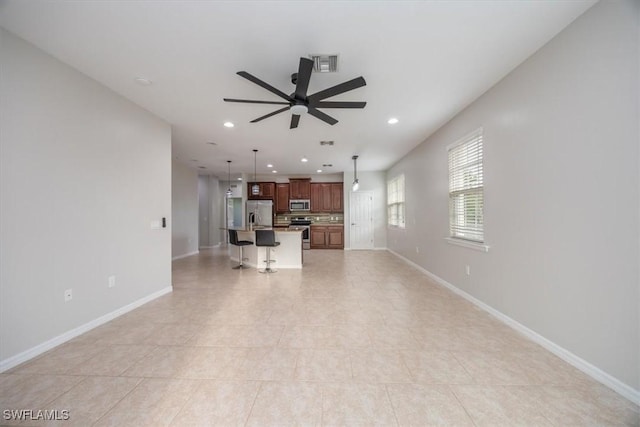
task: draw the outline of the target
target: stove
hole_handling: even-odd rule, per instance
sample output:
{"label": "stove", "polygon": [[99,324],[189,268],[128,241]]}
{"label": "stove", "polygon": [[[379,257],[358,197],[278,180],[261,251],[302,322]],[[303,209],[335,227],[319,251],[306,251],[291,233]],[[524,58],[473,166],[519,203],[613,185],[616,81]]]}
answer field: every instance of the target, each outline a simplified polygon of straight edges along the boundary
{"label": "stove", "polygon": [[302,230],[302,239],[303,249],[310,249],[310,226],[312,222],[308,217],[292,217],[290,223],[289,229],[294,230]]}

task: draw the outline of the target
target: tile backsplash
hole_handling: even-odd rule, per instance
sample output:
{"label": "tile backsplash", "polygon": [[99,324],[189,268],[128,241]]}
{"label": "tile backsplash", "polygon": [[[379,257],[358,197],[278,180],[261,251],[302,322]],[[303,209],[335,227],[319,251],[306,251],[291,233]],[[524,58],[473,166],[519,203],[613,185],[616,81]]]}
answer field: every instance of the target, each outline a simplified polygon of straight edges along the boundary
{"label": "tile backsplash", "polygon": [[276,215],[275,224],[288,224],[291,220],[292,217],[301,217],[308,218],[315,224],[331,224],[335,223],[342,224],[344,220],[344,214],[342,213],[331,214],[327,213],[311,213],[308,212],[304,213],[280,214]]}

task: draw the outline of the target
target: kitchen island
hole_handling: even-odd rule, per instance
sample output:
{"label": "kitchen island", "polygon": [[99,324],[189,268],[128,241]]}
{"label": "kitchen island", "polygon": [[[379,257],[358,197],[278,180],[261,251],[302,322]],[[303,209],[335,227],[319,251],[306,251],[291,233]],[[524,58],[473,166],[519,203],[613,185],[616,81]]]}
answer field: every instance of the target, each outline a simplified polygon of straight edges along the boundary
{"label": "kitchen island", "polygon": [[[274,229],[276,242],[281,242],[279,246],[273,248],[261,247],[256,247],[255,244],[244,246],[244,264],[252,267],[263,268],[267,265],[265,264],[267,250],[271,249],[272,268],[277,269],[301,269],[303,264],[302,243],[302,230],[296,230]],[[247,240],[255,242],[255,231],[244,229],[238,229],[238,240]],[[231,260],[238,262],[239,251],[237,246],[229,245],[228,249]]]}

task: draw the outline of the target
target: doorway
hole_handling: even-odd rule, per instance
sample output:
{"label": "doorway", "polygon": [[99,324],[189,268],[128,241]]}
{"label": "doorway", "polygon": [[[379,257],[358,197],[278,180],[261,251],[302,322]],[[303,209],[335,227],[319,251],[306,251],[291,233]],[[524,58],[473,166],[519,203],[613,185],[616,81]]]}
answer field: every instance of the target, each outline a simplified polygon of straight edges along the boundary
{"label": "doorway", "polygon": [[373,193],[372,191],[350,192],[350,249],[374,249]]}

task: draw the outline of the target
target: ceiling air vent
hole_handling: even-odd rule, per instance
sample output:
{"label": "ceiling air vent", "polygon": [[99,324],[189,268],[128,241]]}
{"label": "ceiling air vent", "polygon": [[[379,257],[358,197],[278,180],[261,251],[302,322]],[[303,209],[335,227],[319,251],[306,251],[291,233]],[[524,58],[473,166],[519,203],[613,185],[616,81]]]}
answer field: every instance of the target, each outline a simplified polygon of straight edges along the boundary
{"label": "ceiling air vent", "polygon": [[331,164],[323,164],[322,166],[326,168],[329,167],[333,167],[333,165]]}
{"label": "ceiling air vent", "polygon": [[337,72],[337,67],[338,55],[320,54],[311,54],[310,57],[314,62],[313,71],[322,73],[329,72]]}
{"label": "ceiling air vent", "polygon": [[334,145],[334,141],[330,140],[332,141],[320,141],[320,145],[323,146],[332,146]]}

